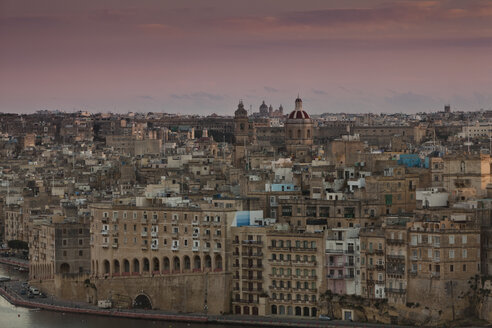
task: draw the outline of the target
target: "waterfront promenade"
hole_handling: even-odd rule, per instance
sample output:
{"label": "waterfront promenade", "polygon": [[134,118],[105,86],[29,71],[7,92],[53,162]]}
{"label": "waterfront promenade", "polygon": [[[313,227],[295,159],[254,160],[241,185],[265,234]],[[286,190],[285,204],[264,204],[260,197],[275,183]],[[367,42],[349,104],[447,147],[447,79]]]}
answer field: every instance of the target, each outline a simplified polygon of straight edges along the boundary
{"label": "waterfront promenade", "polygon": [[229,326],[233,325],[242,326],[287,327],[303,327],[310,328],[333,327],[390,327],[389,325],[356,323],[341,321],[325,321],[313,319],[293,318],[282,318],[263,316],[223,315],[219,316],[199,314],[189,314],[169,313],[164,311],[158,310],[118,309],[100,309],[95,306],[86,303],[65,301],[50,297],[42,298],[37,297],[29,299],[26,295],[20,295],[21,285],[21,281],[14,280],[0,285],[0,295],[12,304],[16,306],[68,313],[95,315],[118,318],[141,319],[156,321],[197,323],[218,324]]}

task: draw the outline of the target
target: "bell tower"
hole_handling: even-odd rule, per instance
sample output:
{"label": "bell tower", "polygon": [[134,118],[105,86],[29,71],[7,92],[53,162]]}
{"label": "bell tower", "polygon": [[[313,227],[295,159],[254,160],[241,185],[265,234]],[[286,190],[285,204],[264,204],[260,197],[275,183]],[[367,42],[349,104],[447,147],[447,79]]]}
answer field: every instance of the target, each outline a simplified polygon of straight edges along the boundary
{"label": "bell tower", "polygon": [[238,168],[242,168],[247,169],[247,146],[253,144],[255,140],[255,131],[253,123],[249,121],[248,114],[241,99],[238,105],[236,112],[235,110],[234,123],[234,166]]}

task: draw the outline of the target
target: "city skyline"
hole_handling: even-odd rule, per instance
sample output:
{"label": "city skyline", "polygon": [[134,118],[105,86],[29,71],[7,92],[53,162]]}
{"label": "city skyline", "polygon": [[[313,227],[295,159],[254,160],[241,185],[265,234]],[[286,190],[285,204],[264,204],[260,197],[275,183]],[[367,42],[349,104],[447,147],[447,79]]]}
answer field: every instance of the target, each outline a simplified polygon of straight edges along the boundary
{"label": "city skyline", "polygon": [[255,1],[231,4],[227,1],[142,2],[113,1],[70,3],[63,1],[46,1],[41,4],[35,1],[0,1],[0,42],[4,45],[0,58],[0,112],[26,113],[41,110],[87,110],[93,112],[160,112],[207,115],[212,113],[232,115],[239,98],[256,111],[263,100],[277,108],[281,103],[288,112],[293,108],[293,99],[299,93],[310,113],[341,112],[401,112],[410,113],[440,110],[446,102],[454,108],[468,110],[491,109],[492,71],[492,3],[488,1],[307,1]]}

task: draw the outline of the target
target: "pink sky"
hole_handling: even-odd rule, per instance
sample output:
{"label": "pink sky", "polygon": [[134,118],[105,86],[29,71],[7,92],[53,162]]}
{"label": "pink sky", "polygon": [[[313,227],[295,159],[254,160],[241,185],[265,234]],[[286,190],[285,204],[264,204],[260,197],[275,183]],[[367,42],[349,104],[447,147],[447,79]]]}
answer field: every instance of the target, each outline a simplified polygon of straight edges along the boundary
{"label": "pink sky", "polygon": [[218,0],[213,1],[111,0],[85,1],[57,0],[0,0],[0,112],[30,112],[41,109],[79,110],[124,112],[139,111],[210,114],[232,114],[240,98],[256,111],[262,100],[276,107],[282,103],[287,111],[291,109],[298,92],[310,113],[337,112],[416,112],[442,109],[444,103],[450,103],[454,109],[492,109],[492,1],[377,1],[365,0],[325,1],[256,0],[242,1]]}

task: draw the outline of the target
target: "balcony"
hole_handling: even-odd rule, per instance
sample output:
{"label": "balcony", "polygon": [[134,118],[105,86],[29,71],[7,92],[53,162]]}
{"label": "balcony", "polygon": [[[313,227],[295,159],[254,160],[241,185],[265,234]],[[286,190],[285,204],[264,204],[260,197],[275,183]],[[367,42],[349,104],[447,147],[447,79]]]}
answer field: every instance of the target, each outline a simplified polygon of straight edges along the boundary
{"label": "balcony", "polygon": [[222,248],[218,248],[214,247],[213,252],[216,253],[220,253],[222,250]]}
{"label": "balcony", "polygon": [[112,248],[118,248],[118,244],[112,244]]}
{"label": "balcony", "polygon": [[148,246],[146,245],[142,245],[141,248],[143,250],[147,250],[148,248]]}
{"label": "balcony", "polygon": [[243,257],[248,258],[261,258],[263,257],[263,253],[259,252],[261,253],[251,253],[243,254]]}
{"label": "balcony", "polygon": [[327,265],[330,267],[344,267],[344,263],[342,262],[331,262]]}
{"label": "balcony", "polygon": [[306,248],[296,247],[292,247],[292,250],[298,252],[316,252],[317,250],[317,248],[316,247],[312,248]]}
{"label": "balcony", "polygon": [[148,235],[149,234],[145,231],[142,231],[141,233],[141,237],[147,237]]}
{"label": "balcony", "polygon": [[148,222],[146,218],[142,218],[141,220],[141,224],[147,224],[147,222]]}
{"label": "balcony", "polygon": [[192,225],[194,226],[198,226],[199,225],[199,221],[192,221]]}
{"label": "balcony", "polygon": [[386,243],[389,245],[403,245],[405,242],[405,240],[401,239],[386,239]]}
{"label": "balcony", "polygon": [[293,260],[292,263],[295,266],[315,266],[317,265],[317,261],[305,261],[301,260],[297,261],[298,260]]}
{"label": "balcony", "polygon": [[158,236],[158,232],[154,231],[151,232],[151,237],[157,237]]}
{"label": "balcony", "polygon": [[102,245],[103,248],[107,248],[110,246],[106,243],[105,243],[103,244]]}
{"label": "balcony", "polygon": [[401,295],[406,293],[406,289],[389,288],[385,288],[385,292],[389,294],[399,294]]}
{"label": "balcony", "polygon": [[171,250],[174,251],[178,251],[179,250],[179,246],[175,245],[172,245]]}
{"label": "balcony", "polygon": [[108,236],[109,234],[109,230],[102,230],[101,233],[103,236]]}
{"label": "balcony", "polygon": [[193,252],[198,252],[199,251],[199,247],[197,246],[193,246],[192,249]]}
{"label": "balcony", "polygon": [[192,238],[197,239],[199,238],[199,234],[197,233],[193,233],[192,236]]}
{"label": "balcony", "polygon": [[263,244],[262,241],[252,240],[244,240],[240,242],[242,243],[241,244],[246,246],[250,245],[253,246],[257,245],[261,246]]}
{"label": "balcony", "polygon": [[112,234],[113,237],[118,237],[118,232],[117,231],[113,231]]}
{"label": "balcony", "polygon": [[157,224],[158,222],[157,218],[152,218],[151,221],[152,224]]}
{"label": "balcony", "polygon": [[398,262],[405,261],[405,256],[403,255],[387,255],[387,261],[396,261]]}
{"label": "balcony", "polygon": [[440,278],[440,272],[431,272],[431,278],[441,279]]}

